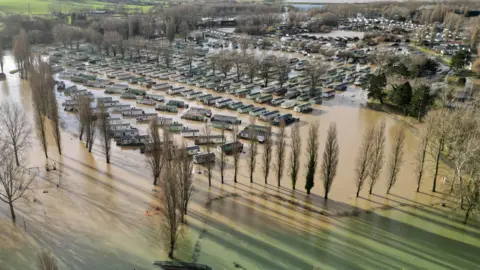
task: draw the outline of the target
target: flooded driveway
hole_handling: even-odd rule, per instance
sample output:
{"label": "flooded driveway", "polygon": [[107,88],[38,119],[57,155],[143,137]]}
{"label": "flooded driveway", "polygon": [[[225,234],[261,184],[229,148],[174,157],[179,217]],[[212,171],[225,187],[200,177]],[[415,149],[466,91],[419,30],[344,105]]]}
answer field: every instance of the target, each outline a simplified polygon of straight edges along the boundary
{"label": "flooded driveway", "polygon": [[[431,193],[431,162],[420,193],[415,192],[416,186],[412,161],[417,147],[416,128],[404,124],[402,118],[364,108],[366,94],[355,87],[315,107],[313,114],[294,115],[301,118],[301,132],[305,148],[308,123],[320,120],[320,153],[322,152],[328,126],[332,122],[337,123],[340,158],[337,175],[327,202],[323,200],[323,187],[318,173],[310,196],[304,192],[304,160],[296,192],[293,191],[286,171],[279,188],[273,176],[264,184],[259,163],[254,183],[249,182],[245,158],[241,162],[239,182],[234,184],[231,165],[227,166],[226,183],[221,185],[219,174],[215,171],[211,188],[203,175],[194,176],[196,189],[187,219],[187,223],[175,255],[178,260],[208,264],[214,269],[235,269],[234,262],[246,269],[377,269],[476,269],[480,263],[480,236],[478,222],[466,227],[449,216],[450,212],[438,206],[444,199],[441,193]],[[61,269],[153,269],[153,260],[165,260],[168,254],[160,234],[160,214],[154,210],[160,205],[158,187],[152,187],[152,180],[139,150],[113,147],[111,165],[105,164],[101,148],[96,144],[91,155],[76,136],[75,115],[61,111],[64,130],[62,134],[63,156],[58,156],[51,137],[49,152],[58,169],[46,173],[44,169],[45,161],[41,150],[35,142],[28,154],[29,166],[39,174],[27,201],[19,201],[16,205],[18,218],[15,227],[11,223],[7,206],[0,203],[0,269],[35,269],[35,257],[40,248],[48,248],[59,259]],[[364,131],[379,121],[385,121],[387,126],[386,157],[390,155],[391,139],[398,129],[405,129],[407,133],[405,144],[405,163],[400,172],[398,181],[391,194],[386,196],[386,170],[370,196],[364,189],[359,198],[355,197],[354,167],[359,145]],[[0,99],[10,98],[22,104],[27,112],[31,113],[30,87],[16,76],[7,73],[14,68],[10,57],[6,62],[7,81],[0,82]],[[190,127],[202,127],[196,122],[182,121]],[[229,111],[212,109],[213,113],[236,114]],[[105,94],[100,90],[91,90],[97,97]],[[248,123],[248,117],[239,115],[244,125]],[[135,125],[144,132],[147,125]],[[153,112],[153,108],[144,107],[146,112]],[[151,216],[144,215],[146,210],[153,212]],[[179,119],[181,113],[169,116]],[[447,173],[442,163],[441,174]]]}

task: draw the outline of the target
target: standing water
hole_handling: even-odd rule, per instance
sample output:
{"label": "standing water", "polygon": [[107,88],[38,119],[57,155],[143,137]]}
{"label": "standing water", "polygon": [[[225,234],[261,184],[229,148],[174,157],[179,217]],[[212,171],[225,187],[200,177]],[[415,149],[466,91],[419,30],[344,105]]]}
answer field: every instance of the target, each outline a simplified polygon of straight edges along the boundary
{"label": "standing water", "polygon": [[[416,128],[404,125],[401,118],[364,108],[366,94],[359,89],[352,88],[319,106],[309,115],[294,115],[301,118],[301,133],[305,149],[309,122],[320,121],[320,162],[329,123],[337,123],[340,154],[338,170],[328,202],[324,202],[322,184],[318,170],[312,194],[306,195],[304,185],[306,159],[302,160],[302,166],[296,191],[292,191],[287,169],[278,188],[272,173],[266,186],[261,173],[261,165],[257,164],[254,183],[250,183],[247,172],[246,157],[241,158],[239,182],[234,184],[231,165],[227,166],[226,183],[221,185],[219,175],[216,171],[210,188],[204,175],[195,175],[195,192],[181,239],[175,253],[176,260],[206,264],[215,269],[235,269],[235,262],[245,269],[374,269],[476,269],[480,263],[480,233],[475,224],[467,227],[449,217],[450,212],[439,206],[444,199],[440,193],[431,193],[431,162],[420,193],[416,193],[413,158],[417,147]],[[40,172],[27,199],[16,202],[17,224],[11,223],[7,204],[0,204],[0,269],[35,269],[36,254],[43,248],[50,250],[59,260],[61,269],[157,269],[152,266],[153,261],[167,259],[167,252],[160,231],[160,214],[154,209],[161,205],[158,188],[152,186],[152,180],[140,153],[130,149],[113,147],[111,164],[107,165],[99,145],[95,145],[90,155],[77,137],[75,115],[61,111],[63,130],[62,137],[63,155],[59,156],[54,146],[53,138],[49,137],[49,162],[57,162],[57,171],[46,172],[44,155],[34,137],[32,147],[28,153],[28,166]],[[355,197],[354,169],[358,148],[365,130],[381,120],[386,122],[386,160],[389,156],[393,136],[398,129],[406,129],[405,162],[400,172],[398,181],[390,195],[385,195],[387,174],[385,168],[371,196],[364,187],[359,198]],[[11,99],[21,104],[31,116],[31,91],[27,83],[8,73],[15,68],[11,57],[6,58],[7,81],[0,82],[0,100]],[[102,90],[90,90],[97,96],[104,95]],[[59,103],[66,98],[62,94],[58,94]],[[189,127],[202,127],[187,121]],[[243,123],[248,123],[248,118],[241,116]],[[143,132],[147,126],[137,125]],[[147,209],[153,215],[144,215]],[[445,173],[444,164],[440,173]]]}

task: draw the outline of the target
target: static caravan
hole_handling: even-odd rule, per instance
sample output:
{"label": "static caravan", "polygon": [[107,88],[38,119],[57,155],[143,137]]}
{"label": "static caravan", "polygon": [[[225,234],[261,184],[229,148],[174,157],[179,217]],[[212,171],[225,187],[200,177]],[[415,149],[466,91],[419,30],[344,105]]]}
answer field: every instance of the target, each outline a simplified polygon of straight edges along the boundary
{"label": "static caravan", "polygon": [[190,89],[186,89],[180,93],[183,97],[187,97],[190,93],[196,92],[194,90]]}
{"label": "static caravan", "polygon": [[228,108],[232,110],[236,110],[244,105],[243,104],[243,103],[239,101],[235,102],[233,102],[229,104]]}
{"label": "static caravan", "polygon": [[221,153],[222,152],[223,152],[228,155],[235,153],[233,152],[241,153],[243,150],[243,144],[239,141],[234,141],[236,142],[232,142],[224,144],[217,146],[217,151]]}
{"label": "static caravan", "polygon": [[273,123],[273,125],[278,126],[280,126],[281,122],[284,122],[285,125],[288,125],[297,121],[299,121],[299,119],[292,116],[292,114],[284,114],[274,118]]}
{"label": "static caravan", "polygon": [[303,103],[305,104],[298,105],[294,107],[294,111],[297,112],[302,113],[311,112],[312,110],[312,104],[310,103]]}
{"label": "static caravan", "polygon": [[166,83],[157,83],[159,84],[154,84],[152,87],[153,90],[166,91],[170,89],[171,89],[172,86],[170,84]]}
{"label": "static caravan", "polygon": [[192,138],[197,137],[200,133],[201,132],[197,129],[184,129],[180,131],[182,137],[187,138]]}
{"label": "static caravan", "polygon": [[266,109],[262,107],[260,108],[256,108],[250,111],[249,114],[251,116],[258,116],[266,112]]}
{"label": "static caravan", "polygon": [[193,156],[193,162],[196,164],[203,164],[213,162],[215,162],[215,153],[211,152],[213,153],[205,153],[197,154]]}
{"label": "static caravan", "polygon": [[129,92],[123,92],[120,96],[121,99],[136,99],[137,97],[138,96],[133,93]]}
{"label": "static caravan", "polygon": [[266,122],[272,121],[275,118],[280,115],[279,111],[278,110],[274,110],[274,111],[267,112],[261,115],[260,116],[260,120]]}
{"label": "static caravan", "polygon": [[284,102],[281,105],[282,108],[287,109],[291,108],[295,106],[296,106],[296,100],[288,100]]}
{"label": "static caravan", "polygon": [[136,101],[137,105],[138,104],[150,106],[154,106],[156,103],[155,101],[149,98],[137,98]]}
{"label": "static caravan", "polygon": [[251,93],[246,96],[247,99],[254,100],[262,95],[261,94],[260,92],[255,92],[257,93]]}
{"label": "static caravan", "polygon": [[142,109],[131,108],[133,109],[122,111],[122,116],[125,117],[136,117],[141,115],[145,113],[144,112]]}
{"label": "static caravan", "polygon": [[203,95],[203,92],[199,91],[194,91],[190,93],[185,97],[189,100],[193,100],[202,95]]}
{"label": "static caravan", "polygon": [[169,100],[166,104],[166,105],[171,106],[176,106],[178,108],[188,108],[188,103],[187,105],[184,101],[180,100]]}
{"label": "static caravan", "polygon": [[164,126],[172,124],[173,121],[172,118],[158,117],[157,120],[157,125],[162,126]]}
{"label": "static caravan", "polygon": [[202,101],[208,98],[212,97],[212,95],[210,94],[204,94],[197,96],[196,99],[198,101],[204,102]]}
{"label": "static caravan", "polygon": [[117,104],[112,106],[108,109],[112,112],[121,112],[126,111],[130,109],[130,105],[126,104]]}
{"label": "static caravan", "polygon": [[226,123],[228,122],[216,121],[211,121],[211,126],[214,128],[228,130],[233,130],[234,124]]}
{"label": "static caravan", "polygon": [[111,134],[112,134],[114,138],[119,138],[125,136],[134,136],[139,135],[139,131],[138,129],[133,127],[128,127],[130,128],[121,129],[111,130]]}
{"label": "static caravan", "polygon": [[240,90],[235,92],[235,95],[239,97],[245,97],[251,93],[251,90],[249,89],[245,89],[247,90]]}
{"label": "static caravan", "polygon": [[273,98],[274,97],[270,94],[264,94],[260,96],[255,99],[255,102],[258,103],[263,103],[270,102]]}
{"label": "static caravan", "polygon": [[152,100],[159,102],[164,102],[165,100],[164,96],[163,95],[147,94],[146,97]]}
{"label": "static caravan", "polygon": [[176,106],[161,104],[157,104],[155,108],[156,111],[160,111],[167,112],[177,113],[178,111],[178,107]]}
{"label": "static caravan", "polygon": [[198,136],[195,140],[195,145],[200,145],[213,144],[217,144],[224,143],[225,141],[225,137],[221,135],[210,135],[208,136]]}
{"label": "static caravan", "polygon": [[216,104],[215,103],[219,100],[223,98],[221,97],[213,97],[209,99],[205,101],[204,100],[204,104],[208,106],[212,106]]}
{"label": "static caravan", "polygon": [[152,120],[157,118],[158,117],[157,113],[146,113],[140,116],[136,117],[136,122],[139,123],[146,123],[151,121]]}
{"label": "static caravan", "polygon": [[190,146],[185,148],[185,151],[186,149],[188,155],[192,156],[198,154],[200,151],[200,146],[196,146],[196,145],[194,146]]}
{"label": "static caravan", "polygon": [[270,102],[271,105],[273,106],[277,106],[282,104],[285,100],[284,98],[274,98],[276,99],[272,99]]}
{"label": "static caravan", "polygon": [[189,111],[192,112],[198,113],[203,115],[207,117],[211,117],[212,113],[210,109],[199,107],[191,107]]}
{"label": "static caravan", "polygon": [[223,108],[228,106],[229,104],[233,102],[232,99],[228,98],[222,98],[224,99],[217,100],[215,104],[215,107],[219,108]]}
{"label": "static caravan", "polygon": [[168,92],[169,95],[175,95],[179,94],[186,89],[183,87],[175,87],[168,90]]}
{"label": "static caravan", "polygon": [[248,113],[255,108],[253,105],[247,105],[243,106],[237,109],[238,114],[239,113],[243,113],[242,114]]}
{"label": "static caravan", "polygon": [[128,136],[122,137],[117,140],[117,146],[141,146],[148,142],[150,140],[149,139],[148,135],[139,135],[135,136]]}
{"label": "static caravan", "polygon": [[108,124],[108,129],[112,131],[121,130],[125,130],[130,128],[130,123],[121,123],[117,124]]}
{"label": "static caravan", "polygon": [[202,122],[207,121],[207,117],[200,113],[193,112],[189,111],[181,116],[181,119],[196,121],[198,121]]}
{"label": "static caravan", "polygon": [[241,120],[240,120],[236,117],[223,115],[217,114],[210,119],[213,121],[223,122],[231,124],[241,124]]}
{"label": "static caravan", "polygon": [[333,89],[325,89],[322,94],[322,97],[325,98],[330,98],[335,96],[335,90]]}

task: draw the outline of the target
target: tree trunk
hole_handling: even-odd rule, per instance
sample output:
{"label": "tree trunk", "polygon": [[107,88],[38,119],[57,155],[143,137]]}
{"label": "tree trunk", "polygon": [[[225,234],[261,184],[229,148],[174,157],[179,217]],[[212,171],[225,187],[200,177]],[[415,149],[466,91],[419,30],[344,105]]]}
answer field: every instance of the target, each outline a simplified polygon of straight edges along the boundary
{"label": "tree trunk", "polygon": [[359,186],[357,189],[356,196],[357,197],[359,197],[360,190]]}
{"label": "tree trunk", "polygon": [[9,202],[10,211],[11,213],[12,221],[14,222],[16,221],[16,217],[13,204],[12,202]]}
{"label": "tree trunk", "polygon": [[17,167],[18,166],[20,166],[18,155],[18,152],[15,145],[14,148],[14,153]]}
{"label": "tree trunk", "polygon": [[441,152],[442,144],[443,143],[439,143],[439,146],[437,151],[435,167],[434,177],[433,182],[433,186],[432,191],[435,192],[436,192],[436,182],[438,174],[439,166],[439,161]]}
{"label": "tree trunk", "polygon": [[250,173],[250,182],[253,183],[253,169]]}
{"label": "tree trunk", "polygon": [[106,163],[109,164],[110,164],[110,155],[108,151],[106,153]]}
{"label": "tree trunk", "polygon": [[310,194],[310,189],[307,189],[307,194]]}
{"label": "tree trunk", "polygon": [[234,183],[237,183],[237,170],[238,169],[234,168]]}
{"label": "tree trunk", "polygon": [[80,130],[79,139],[80,140],[82,140],[84,132],[84,127],[82,126]]}
{"label": "tree trunk", "polygon": [[373,186],[370,186],[369,190],[369,194],[372,194],[373,188]]}
{"label": "tree trunk", "polygon": [[465,214],[465,217],[463,223],[466,224],[467,224],[469,217],[471,209],[471,207],[469,207]]}
{"label": "tree trunk", "polygon": [[155,185],[157,185],[158,177],[156,174],[154,177],[154,180],[153,185],[157,186]]}
{"label": "tree trunk", "polygon": [[175,243],[172,239],[170,242],[170,250],[168,255],[170,259],[173,259],[173,255],[175,246]]}
{"label": "tree trunk", "polygon": [[90,154],[93,146],[93,142],[90,142],[89,145],[88,151]]}

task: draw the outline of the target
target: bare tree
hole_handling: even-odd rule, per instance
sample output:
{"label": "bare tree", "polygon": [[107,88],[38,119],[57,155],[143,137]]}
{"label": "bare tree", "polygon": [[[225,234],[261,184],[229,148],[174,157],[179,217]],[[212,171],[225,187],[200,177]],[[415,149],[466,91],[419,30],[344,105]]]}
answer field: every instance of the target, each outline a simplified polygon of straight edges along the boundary
{"label": "bare tree", "polygon": [[240,38],[238,42],[243,55],[244,60],[246,57],[247,50],[251,42],[248,36],[244,36]]}
{"label": "bare tree", "polygon": [[237,81],[240,81],[243,71],[243,66],[245,62],[243,58],[237,53],[236,52],[232,52],[230,57],[234,66],[235,66],[235,70],[237,74]]}
{"label": "bare tree", "polygon": [[306,70],[307,76],[309,77],[310,81],[310,90],[309,94],[312,98],[313,97],[317,95],[317,87],[319,84],[321,76],[323,76],[326,72],[328,68],[329,67],[324,64],[323,64],[316,62],[312,62],[307,65]]}
{"label": "bare tree", "polygon": [[[223,185],[224,181],[224,177],[226,165],[226,156],[225,151],[221,150],[219,154],[219,164],[220,170],[221,182]],[[221,130],[221,136],[224,137],[225,137],[225,126],[222,125]]]}
{"label": "bare tree", "polygon": [[119,51],[120,45],[121,47],[123,43],[123,39],[122,37],[118,32],[114,31],[108,31],[104,33],[103,40],[104,47],[106,51],[107,55],[109,55],[109,50],[110,48],[114,56],[116,56],[118,51]]}
{"label": "bare tree", "polygon": [[[47,102],[48,106],[47,113],[48,118],[51,120],[53,137],[54,137],[58,152],[60,155],[62,154],[61,149],[61,138],[60,123],[60,119],[58,109],[58,103],[56,98],[54,86],[45,89],[46,91],[45,95],[48,100]],[[46,74],[53,82],[52,75],[52,71],[49,65],[48,68],[48,73]]]}
{"label": "bare tree", "polygon": [[403,148],[405,139],[405,134],[403,129],[400,129],[395,135],[394,139],[394,143],[392,147],[392,150],[388,168],[389,172],[387,194],[389,194],[391,189],[395,184],[397,179],[398,172],[400,171],[401,166],[404,162],[403,157],[404,152]]}
{"label": "bare tree", "polygon": [[188,25],[185,21],[184,21],[180,23],[179,27],[179,31],[180,33],[183,37],[185,42],[187,41],[188,34],[190,30],[190,29]]}
{"label": "bare tree", "polygon": [[90,108],[90,99],[86,96],[79,96],[75,98],[76,100],[76,108],[77,112],[76,117],[78,121],[79,140],[83,140],[83,136],[86,132],[86,129],[88,117],[88,111]]}
{"label": "bare tree", "polygon": [[246,58],[246,67],[248,78],[250,79],[250,83],[253,83],[253,80],[257,74],[259,70],[259,61],[253,56]]}
{"label": "bare tree", "polygon": [[181,205],[180,209],[181,215],[181,220],[184,224],[184,216],[187,215],[188,208],[188,204],[194,191],[193,182],[193,177],[192,173],[193,169],[193,163],[191,158],[188,154],[187,149],[186,151],[187,146],[185,142],[183,142],[182,147],[179,154],[176,162],[178,165],[177,167],[178,179],[180,179],[180,195]]}
{"label": "bare tree", "polygon": [[301,153],[302,141],[300,133],[300,127],[299,123],[295,123],[292,128],[291,134],[292,144],[292,148],[290,156],[290,176],[292,183],[292,189],[295,190],[298,174],[300,166],[300,157]]}
{"label": "bare tree", "polygon": [[169,161],[165,165],[163,172],[162,188],[161,188],[163,197],[162,212],[163,216],[161,220],[161,230],[166,240],[169,249],[168,256],[172,260],[177,241],[181,233],[181,210],[182,205],[180,187],[179,189],[178,170],[174,167],[178,166],[178,163]]}
{"label": "bare tree", "polygon": [[57,270],[59,269],[57,263],[57,262],[53,255],[49,252],[45,250],[42,250],[38,255],[37,262],[38,266],[38,270]]}
{"label": "bare tree", "polygon": [[452,113],[445,110],[440,110],[440,111],[433,113],[431,117],[433,117],[434,124],[432,128],[431,138],[429,141],[428,152],[432,157],[434,161],[434,169],[433,184],[432,191],[436,193],[436,187],[437,179],[439,171],[439,167],[442,151],[444,150],[445,146],[448,141],[450,133],[452,126]]}
{"label": "bare tree", "polygon": [[[208,124],[208,122],[205,122],[204,128],[204,132],[206,137],[207,142],[205,145],[205,149],[207,154],[210,154],[211,152],[211,145],[210,140],[211,132],[211,128]],[[206,164],[207,170],[207,174],[209,185],[210,186],[211,186],[212,172],[212,163],[208,161]]]}
{"label": "bare tree", "polygon": [[3,74],[4,72],[4,60],[5,52],[3,46],[3,45],[0,40],[0,71],[1,71],[0,73]]}
{"label": "bare tree", "polygon": [[258,148],[258,142],[255,131],[254,127],[256,122],[256,118],[252,117],[250,117],[249,139],[249,145],[248,160],[247,160],[250,178],[250,182],[254,183],[253,182],[253,175],[255,170],[256,164],[256,159]]}
{"label": "bare tree", "polygon": [[263,146],[264,149],[262,157],[263,166],[262,167],[263,174],[264,176],[265,184],[267,184],[268,177],[270,172],[270,168],[272,156],[273,149],[272,148],[272,133],[271,126],[270,126],[265,134]]}
{"label": "bare tree", "polygon": [[17,166],[15,159],[13,154],[9,152],[2,146],[3,150],[1,151],[0,172],[0,200],[8,204],[10,209],[12,219],[15,223],[16,217],[14,207],[14,202],[23,197],[34,179],[34,177],[29,175],[27,170],[22,166]]}
{"label": "bare tree", "polygon": [[323,160],[321,168],[323,178],[323,182],[325,193],[324,199],[328,201],[328,195],[330,191],[335,177],[338,164],[339,156],[339,147],[337,137],[337,133],[336,124],[332,123],[329,127],[326,144],[325,145],[325,149],[323,155]]}
{"label": "bare tree", "polygon": [[280,84],[280,87],[284,87],[282,86],[288,81],[289,77],[288,78],[291,69],[290,66],[290,64],[288,58],[282,57],[280,58],[278,58],[276,62],[276,66],[278,70],[278,80]]}
{"label": "bare tree", "polygon": [[184,54],[185,56],[189,66],[189,71],[193,70],[192,69],[192,66],[193,60],[196,55],[196,53],[193,47],[189,46],[185,49]]}
{"label": "bare tree", "polygon": [[103,101],[101,99],[98,103],[98,107],[100,108],[100,113],[98,114],[96,122],[101,142],[101,144],[105,153],[106,163],[110,163],[111,145],[111,139],[112,139],[110,126],[108,122],[109,116],[109,114],[105,105]]}
{"label": "bare tree", "polygon": [[213,75],[214,76],[215,76],[215,72],[218,68],[219,64],[219,55],[217,54],[215,54],[208,57],[208,65],[212,71]]}
{"label": "bare tree", "polygon": [[162,47],[161,45],[161,52],[164,63],[167,68],[170,68],[170,66],[172,62],[172,56],[173,52],[170,46],[163,45]]}
{"label": "bare tree", "polygon": [[280,186],[281,179],[283,175],[285,160],[286,137],[285,123],[283,120],[280,123],[279,130],[279,134],[277,139],[275,143],[276,153],[276,163],[274,167],[274,168],[276,175],[277,181],[277,185]]}
{"label": "bare tree", "polygon": [[[238,182],[237,181],[238,170],[240,157],[241,153],[240,149],[239,149],[236,147],[234,147],[232,153],[233,160],[234,176],[234,183]],[[233,134],[233,141],[236,142],[238,141],[238,134],[239,130],[238,129],[238,125],[234,125],[233,128],[232,132]]]}
{"label": "bare tree", "polygon": [[375,127],[374,142],[373,141],[372,157],[370,161],[369,172],[370,170],[370,179],[369,194],[372,194],[373,189],[379,177],[384,161],[384,157],[385,135],[385,126],[386,128],[385,122],[381,122],[380,124]]}
{"label": "bare tree", "polygon": [[259,62],[259,66],[260,76],[264,81],[264,87],[267,87],[268,85],[269,80],[271,76],[273,66],[275,65],[275,57],[270,55],[265,57]]}
{"label": "bare tree", "polygon": [[153,185],[157,185],[157,182],[162,170],[163,164],[164,166],[163,159],[163,151],[161,138],[159,132],[158,119],[153,119],[149,125],[148,132],[150,140],[150,144],[148,144],[148,149],[146,149],[146,161],[151,171],[153,178],[154,178]]}
{"label": "bare tree", "polygon": [[171,21],[169,22],[167,22],[166,27],[166,34],[165,32],[168,42],[169,40],[170,45],[171,47],[171,45],[175,39],[176,27],[176,26],[175,22]]}
{"label": "bare tree", "polygon": [[373,151],[375,135],[375,129],[376,128],[372,127],[367,130],[368,131],[364,134],[363,139],[358,156],[357,160],[356,169],[356,184],[357,188],[356,197],[359,197],[360,192],[365,182],[369,175],[369,167],[371,162]]}
{"label": "bare tree", "polygon": [[307,158],[308,162],[307,167],[306,181],[305,188],[308,194],[310,194],[310,190],[314,187],[314,180],[318,159],[318,155],[319,139],[318,137],[319,123],[320,122],[316,121],[310,124],[308,137],[307,144]]}
{"label": "bare tree", "polygon": [[20,167],[19,154],[25,150],[30,144],[29,139],[31,131],[30,125],[27,119],[27,117],[20,105],[11,101],[4,101],[0,106],[0,140],[12,150],[15,157],[16,165]]}
{"label": "bare tree", "polygon": [[231,55],[226,52],[222,51],[219,55],[218,61],[218,65],[220,72],[222,72],[224,74],[224,78],[226,78],[228,72],[232,69],[233,63],[233,62],[230,56]]}
{"label": "bare tree", "polygon": [[29,60],[31,56],[31,52],[30,48],[29,39],[27,34],[25,30],[21,29],[19,35],[14,38],[13,42],[13,46],[12,53],[14,57],[17,64],[17,67],[20,72],[21,78],[29,79],[28,78]]}
{"label": "bare tree", "polygon": [[93,113],[90,107],[90,100],[88,95],[80,95],[76,97],[78,104],[79,124],[81,131],[85,132],[86,136],[86,149],[87,147],[90,153],[91,151],[95,137],[96,131],[95,121],[97,117]]}
{"label": "bare tree", "polygon": [[427,128],[421,132],[420,144],[417,150],[416,156],[415,159],[416,166],[415,170],[417,179],[417,190],[415,191],[419,192],[424,172],[426,157],[428,150],[428,146],[431,134],[432,127],[432,123],[428,120]]}

